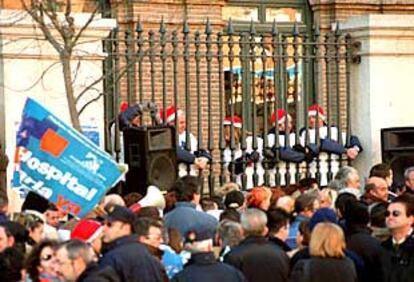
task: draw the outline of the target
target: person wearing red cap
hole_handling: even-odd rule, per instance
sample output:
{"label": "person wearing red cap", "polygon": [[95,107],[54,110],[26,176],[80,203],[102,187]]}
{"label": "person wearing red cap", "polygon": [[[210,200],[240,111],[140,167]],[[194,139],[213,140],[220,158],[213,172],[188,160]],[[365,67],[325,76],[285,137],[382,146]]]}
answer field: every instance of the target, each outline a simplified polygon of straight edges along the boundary
{"label": "person wearing red cap", "polygon": [[171,105],[164,109],[166,110],[161,109],[160,114],[160,119],[163,121],[165,118],[165,123],[171,126],[175,126],[175,122],[177,118],[177,131],[178,135],[177,154],[177,160],[179,164],[179,175],[183,176],[187,174],[187,165],[191,165],[191,169],[190,174],[197,175],[198,171],[206,168],[207,164],[211,159],[211,155],[205,150],[199,149],[197,140],[195,136],[190,132],[188,134],[188,139],[187,141],[186,120],[185,112],[181,110],[172,105]]}
{"label": "person wearing red cap", "polygon": [[[358,137],[352,135],[348,141],[344,132],[340,133],[336,126],[332,126],[328,127],[326,123],[327,117],[323,108],[318,104],[313,104],[308,109],[308,129],[302,128],[300,134],[302,146],[306,144],[306,137],[309,136],[309,144],[316,144],[316,131],[318,129],[320,141],[319,151],[320,151],[319,157],[323,164],[328,157],[326,154],[340,155],[346,154],[349,160],[354,160],[362,150],[362,147],[359,141]],[[331,156],[333,160],[330,166],[334,171],[338,166],[337,161],[335,156]],[[327,181],[325,173],[322,173],[321,185],[326,185]],[[339,135],[341,135],[342,140],[342,144],[338,143]],[[322,167],[321,170],[327,170]]]}
{"label": "person wearing red cap", "polygon": [[[241,148],[241,141],[242,119],[237,116],[229,117],[224,118],[223,125],[224,126],[223,133],[226,146],[223,152],[224,155],[223,160],[229,171],[237,175],[237,183],[242,186],[241,175],[244,171],[247,177],[246,188],[252,188],[258,185],[263,185],[264,181],[264,170],[261,162],[263,158],[262,156],[263,146],[263,139],[259,137],[249,136],[246,137],[246,141],[245,160],[243,157],[243,151]],[[253,143],[255,137],[256,139],[257,148],[253,150]],[[254,174],[256,173],[258,183],[254,183]],[[232,143],[234,143],[234,148],[232,153]],[[231,127],[233,127],[233,137],[231,131]],[[245,164],[245,170],[242,169]]]}
{"label": "person wearing red cap", "polygon": [[102,240],[103,228],[102,224],[97,221],[90,219],[81,219],[75,226],[72,231],[70,235],[70,239],[77,239],[89,243],[97,256],[99,256],[101,252],[102,246]]}

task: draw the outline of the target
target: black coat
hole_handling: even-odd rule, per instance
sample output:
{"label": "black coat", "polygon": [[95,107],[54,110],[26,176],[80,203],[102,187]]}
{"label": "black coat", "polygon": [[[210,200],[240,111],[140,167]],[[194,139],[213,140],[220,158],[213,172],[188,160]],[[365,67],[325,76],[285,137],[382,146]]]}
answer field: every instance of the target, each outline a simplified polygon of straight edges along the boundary
{"label": "black coat", "polygon": [[309,259],[301,260],[295,264],[290,277],[289,282],[357,282],[357,276],[355,268],[353,263],[350,259],[346,257],[341,259],[333,258],[323,258],[313,257]]}
{"label": "black coat", "polygon": [[410,282],[414,281],[414,232],[412,232],[405,241],[401,244],[397,248],[393,246],[392,239],[390,238],[382,243],[382,245],[386,251],[386,254],[384,260],[384,267],[386,279],[385,281],[390,282]]}
{"label": "black coat", "polygon": [[114,270],[110,267],[108,266],[100,268],[97,263],[92,263],[87,266],[87,267],[77,280],[76,282],[119,282],[120,280],[118,276]]}
{"label": "black coat", "polygon": [[195,281],[200,282],[211,282],[215,281],[226,282],[247,282],[243,274],[237,269],[225,263],[217,262],[212,252],[207,252],[205,253],[201,253],[193,254],[183,270],[175,275],[172,280],[174,282],[191,282]]}
{"label": "black coat", "polygon": [[148,252],[147,248],[137,241],[137,237],[134,235],[122,237],[110,243],[106,250],[106,252],[101,259],[99,263],[101,267],[109,266],[113,268],[119,277],[121,282],[154,282],[163,281],[163,277],[162,273],[163,268],[160,262]]}
{"label": "black coat", "polygon": [[249,282],[273,282],[271,281],[280,282],[287,281],[289,273],[289,259],[286,254],[280,248],[263,237],[246,237],[238,246],[233,248],[224,258],[224,262],[232,265],[242,271]]}
{"label": "black coat", "polygon": [[384,251],[379,240],[371,236],[368,227],[360,226],[348,226],[346,233],[346,243],[347,249],[352,251],[358,255],[362,259],[364,263],[364,267],[358,273],[359,280],[365,282],[380,282],[384,281],[383,265],[383,261]]}

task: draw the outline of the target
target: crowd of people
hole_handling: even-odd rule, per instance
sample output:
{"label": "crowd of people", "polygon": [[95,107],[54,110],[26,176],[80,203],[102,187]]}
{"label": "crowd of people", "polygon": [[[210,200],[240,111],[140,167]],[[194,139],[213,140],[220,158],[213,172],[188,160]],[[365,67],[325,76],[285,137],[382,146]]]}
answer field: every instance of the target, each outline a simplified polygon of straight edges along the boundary
{"label": "crowd of people", "polygon": [[237,183],[230,182],[219,188],[213,197],[202,197],[200,178],[189,175],[179,178],[167,193],[163,194],[153,185],[145,196],[134,192],[126,195],[108,194],[90,214],[82,219],[65,214],[55,206],[36,194],[30,193],[23,204],[21,213],[8,214],[7,198],[0,197],[0,276],[3,281],[125,281],[273,281],[329,281],[344,282],[413,281],[414,273],[414,167],[407,168],[405,175],[405,189],[391,191],[392,171],[387,164],[378,164],[370,170],[366,183],[362,186],[358,171],[348,165],[340,168],[333,181],[325,188],[320,188],[314,178],[302,179],[299,184],[272,188],[258,186],[248,190],[241,190]]}

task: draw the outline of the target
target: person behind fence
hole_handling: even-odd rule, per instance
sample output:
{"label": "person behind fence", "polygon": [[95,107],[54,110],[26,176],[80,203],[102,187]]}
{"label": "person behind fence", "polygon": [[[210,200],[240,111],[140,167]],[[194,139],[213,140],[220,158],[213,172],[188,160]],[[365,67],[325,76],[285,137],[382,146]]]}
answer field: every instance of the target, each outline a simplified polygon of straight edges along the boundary
{"label": "person behind fence", "polygon": [[[265,156],[270,167],[279,166],[279,173],[283,176],[286,172],[286,163],[290,163],[289,168],[291,175],[296,171],[296,164],[306,161],[311,161],[318,153],[315,146],[308,146],[308,148],[304,148],[301,144],[296,144],[296,136],[294,132],[292,132],[292,117],[283,109],[278,109],[271,115],[271,121],[274,126],[269,131],[267,135],[269,148],[265,148]],[[287,185],[285,177],[281,178],[282,185]],[[277,156],[279,156],[279,159],[281,164],[276,164]],[[272,175],[276,174],[276,169],[273,169]],[[275,183],[275,180],[271,180],[271,183]],[[277,125],[278,130],[275,129]],[[292,176],[291,181],[294,179]]]}
{"label": "person behind fence", "polygon": [[351,260],[345,256],[345,240],[343,231],[338,225],[331,223],[318,223],[312,231],[309,247],[310,259],[304,259],[295,264],[290,277],[289,281],[292,282],[318,281],[319,282],[329,281],[342,282],[354,282],[358,281],[355,266]]}
{"label": "person behind fence", "polygon": [[184,248],[192,254],[190,259],[182,271],[175,275],[171,281],[176,282],[190,282],[194,281],[205,282],[215,281],[232,282],[243,282],[247,281],[243,274],[236,268],[228,264],[217,261],[213,251],[213,242],[214,236],[206,226],[197,224],[189,226],[189,230],[185,237]]}
{"label": "person behind fence", "polygon": [[[339,167],[339,163],[337,161],[338,157],[335,156],[346,154],[349,160],[354,160],[363,149],[357,136],[351,135],[349,140],[344,132],[340,132],[336,126],[332,125],[328,128],[326,121],[327,121],[327,117],[323,108],[318,104],[313,104],[308,109],[308,128],[302,128],[300,131],[300,139],[303,146],[311,144],[316,144],[316,131],[318,128],[319,146],[318,148],[319,152],[319,158],[321,161],[321,185],[325,186],[328,182],[327,175],[330,166],[331,170],[334,174]],[[327,164],[328,156],[327,154],[331,154],[332,159],[329,165]],[[311,168],[313,174],[315,171],[315,164],[314,162]],[[341,140],[339,142],[339,136],[341,136]]]}
{"label": "person behind fence", "polygon": [[[223,161],[229,172],[237,175],[237,183],[241,186],[242,178],[241,176],[244,171],[247,177],[247,182],[246,187],[251,188],[257,185],[262,185],[264,182],[264,170],[261,162],[263,159],[262,155],[263,145],[263,141],[260,137],[250,136],[246,136],[246,147],[244,151],[242,149],[242,119],[237,116],[229,117],[224,118],[223,125],[223,133],[226,146],[223,153],[224,153]],[[257,183],[255,183],[255,178],[257,178]],[[256,148],[254,148],[254,142],[255,144]]]}
{"label": "person behind fence", "polygon": [[267,240],[266,236],[268,232],[267,225],[267,216],[262,210],[252,208],[245,211],[241,216],[241,224],[244,232],[245,238],[224,257],[224,262],[234,266],[243,272],[248,281],[253,282],[273,282],[284,282],[288,280],[289,268],[289,259],[285,252],[275,245]]}
{"label": "person behind fence", "polygon": [[178,134],[177,153],[177,161],[179,164],[179,175],[183,176],[187,174],[187,165],[191,165],[190,168],[191,168],[190,173],[192,175],[198,175],[197,171],[200,170],[205,169],[208,163],[212,158],[209,152],[205,150],[198,147],[198,143],[196,137],[190,132],[188,132],[188,141],[187,138],[187,120],[185,114],[181,109],[177,109],[174,105],[171,105],[166,108],[160,110],[160,119],[165,123],[171,126],[175,126],[175,122],[177,118],[177,126],[176,130]]}
{"label": "person behind fence", "polygon": [[386,281],[393,282],[406,282],[413,281],[414,269],[414,234],[413,230],[414,218],[414,196],[404,194],[394,199],[388,206],[386,216],[386,224],[392,235],[385,241],[382,244],[386,252],[385,267],[384,266],[385,271]]}

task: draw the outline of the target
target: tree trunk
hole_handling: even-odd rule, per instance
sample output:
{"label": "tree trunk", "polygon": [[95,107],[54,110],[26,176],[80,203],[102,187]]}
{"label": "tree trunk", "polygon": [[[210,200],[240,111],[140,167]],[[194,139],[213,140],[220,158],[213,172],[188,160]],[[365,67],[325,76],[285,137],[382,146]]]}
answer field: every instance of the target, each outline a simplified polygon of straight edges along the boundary
{"label": "tree trunk", "polygon": [[64,54],[60,56],[60,61],[61,59],[63,73],[66,92],[68,105],[72,124],[73,127],[80,132],[82,132],[81,128],[74,95],[74,91],[72,83],[71,62],[71,58],[70,54]]}

